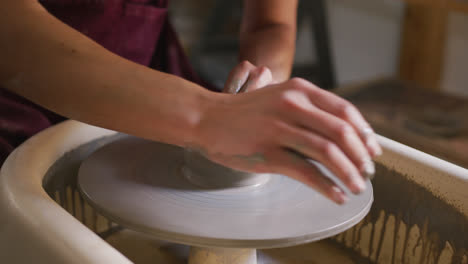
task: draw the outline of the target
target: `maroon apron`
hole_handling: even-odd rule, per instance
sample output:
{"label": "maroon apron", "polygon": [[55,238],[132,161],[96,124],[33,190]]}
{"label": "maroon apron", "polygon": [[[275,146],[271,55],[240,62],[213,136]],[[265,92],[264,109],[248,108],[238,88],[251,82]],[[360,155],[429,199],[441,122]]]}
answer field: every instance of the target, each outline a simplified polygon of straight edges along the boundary
{"label": "maroon apron", "polygon": [[[194,82],[201,83],[190,66],[173,29],[168,20],[167,1],[163,0],[41,0],[40,3],[53,15],[65,23],[86,35],[112,52],[135,62],[152,68],[179,76]],[[36,133],[65,119],[31,102],[4,89],[0,88],[0,166],[14,148]]]}

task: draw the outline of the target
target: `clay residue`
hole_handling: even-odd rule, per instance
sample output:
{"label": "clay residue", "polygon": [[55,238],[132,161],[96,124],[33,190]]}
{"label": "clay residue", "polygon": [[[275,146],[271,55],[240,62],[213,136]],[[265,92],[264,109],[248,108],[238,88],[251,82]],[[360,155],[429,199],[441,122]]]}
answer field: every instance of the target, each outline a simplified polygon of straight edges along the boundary
{"label": "clay residue", "polygon": [[86,203],[77,188],[77,179],[78,171],[82,161],[84,160],[96,150],[101,147],[107,144],[123,137],[125,135],[117,134],[118,135],[108,136],[94,140],[78,147],[66,153],[51,166],[45,175],[43,181],[43,187],[47,194],[63,208],[94,232],[104,238],[112,234],[121,230],[121,227],[111,222],[102,216],[98,214],[96,210]]}
{"label": "clay residue", "polygon": [[[418,263],[422,264],[431,263],[466,263],[468,244],[468,218],[455,208],[433,194],[423,187],[411,181],[396,171],[377,163],[376,177],[373,183],[375,200],[372,210],[362,223],[335,238],[338,243],[359,253],[372,263]],[[363,263],[361,258],[359,263]]]}

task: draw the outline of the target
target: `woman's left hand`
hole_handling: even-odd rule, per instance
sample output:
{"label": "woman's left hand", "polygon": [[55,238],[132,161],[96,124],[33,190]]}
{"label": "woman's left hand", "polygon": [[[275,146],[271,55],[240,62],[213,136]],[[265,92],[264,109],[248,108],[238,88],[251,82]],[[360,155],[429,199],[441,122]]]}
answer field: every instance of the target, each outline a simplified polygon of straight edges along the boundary
{"label": "woman's left hand", "polygon": [[230,73],[223,90],[224,93],[230,93],[234,94],[239,93],[252,91],[263,87],[269,85],[273,84],[273,80],[272,75],[270,69],[264,66],[257,67],[247,61],[243,61],[236,66]]}

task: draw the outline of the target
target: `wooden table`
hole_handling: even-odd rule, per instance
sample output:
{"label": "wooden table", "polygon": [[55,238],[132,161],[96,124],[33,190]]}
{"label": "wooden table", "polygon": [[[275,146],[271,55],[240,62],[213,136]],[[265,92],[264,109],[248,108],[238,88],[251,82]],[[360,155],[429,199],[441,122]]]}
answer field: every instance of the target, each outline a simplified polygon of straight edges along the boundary
{"label": "wooden table", "polygon": [[356,105],[377,132],[384,136],[409,146],[456,164],[463,167],[468,168],[468,113],[468,99],[444,94],[439,91],[427,90],[409,83],[392,79],[381,79],[338,89],[335,92],[349,100]]}

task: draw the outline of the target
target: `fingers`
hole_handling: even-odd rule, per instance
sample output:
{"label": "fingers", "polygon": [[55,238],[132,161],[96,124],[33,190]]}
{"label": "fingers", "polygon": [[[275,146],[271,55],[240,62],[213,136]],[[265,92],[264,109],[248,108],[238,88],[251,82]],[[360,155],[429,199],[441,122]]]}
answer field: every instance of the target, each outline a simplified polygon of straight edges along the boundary
{"label": "fingers", "polygon": [[359,171],[361,173],[366,177],[374,174],[375,168],[368,150],[359,136],[351,124],[329,113],[317,108],[313,107],[309,109],[295,112],[294,115],[298,120],[297,120],[301,125],[309,130],[317,133],[328,139],[339,147],[339,148],[352,162]]}
{"label": "fingers", "polygon": [[279,149],[272,152],[269,160],[271,160],[274,165],[274,172],[277,173],[286,175],[311,187],[319,192],[329,199],[338,204],[342,204],[346,202],[348,198],[342,189],[341,189],[332,181],[323,175],[317,168],[317,167],[296,153],[283,149]]}
{"label": "fingers", "polygon": [[379,144],[378,144],[376,136],[369,124],[365,120],[359,111],[352,104],[336,95],[327,91],[317,88],[311,92],[311,99],[314,104],[320,108],[346,121],[351,124],[367,148],[369,153],[374,157],[382,154],[382,150]]}
{"label": "fingers", "polygon": [[266,67],[262,66],[258,67],[252,71],[251,71],[248,79],[241,89],[240,92],[247,92],[262,88],[270,84],[273,80],[272,74],[270,70]]}
{"label": "fingers", "polygon": [[222,92],[235,94],[239,92],[244,84],[246,83],[249,77],[251,71],[252,71],[257,68],[254,65],[247,61],[242,61],[244,62],[239,63],[231,72],[229,75],[224,88]]}
{"label": "fingers", "polygon": [[252,91],[261,88],[270,84],[273,80],[271,71],[267,67],[261,66],[262,67],[257,67],[247,61],[243,61],[234,68],[231,72],[225,85],[223,92],[228,93],[236,94],[236,93]]}
{"label": "fingers", "polygon": [[304,156],[315,160],[321,163],[328,168],[355,194],[359,193],[365,190],[366,186],[364,181],[358,169],[339,146],[326,138],[301,128],[290,126],[284,126],[282,133],[284,139],[283,146],[302,154]]}

